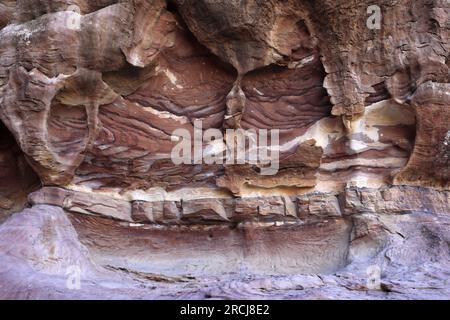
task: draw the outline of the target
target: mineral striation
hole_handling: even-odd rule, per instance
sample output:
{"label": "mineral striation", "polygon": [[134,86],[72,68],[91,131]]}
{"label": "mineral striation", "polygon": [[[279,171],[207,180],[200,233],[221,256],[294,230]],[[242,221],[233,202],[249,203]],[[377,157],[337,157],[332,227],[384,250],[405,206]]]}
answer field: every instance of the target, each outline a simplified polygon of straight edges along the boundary
{"label": "mineral striation", "polygon": [[[0,0],[0,299],[131,299],[212,298],[279,299],[448,299],[450,291],[450,1],[439,0],[81,0]],[[173,163],[172,152],[177,143],[172,132],[182,129],[193,134],[199,121],[203,130],[278,130],[279,169],[275,175],[261,175],[261,167],[250,163]],[[203,142],[203,150],[216,150],[222,141]],[[371,285],[373,270],[379,270],[378,288]],[[370,24],[370,19],[378,19],[379,27]],[[373,5],[380,9],[371,15]]]}

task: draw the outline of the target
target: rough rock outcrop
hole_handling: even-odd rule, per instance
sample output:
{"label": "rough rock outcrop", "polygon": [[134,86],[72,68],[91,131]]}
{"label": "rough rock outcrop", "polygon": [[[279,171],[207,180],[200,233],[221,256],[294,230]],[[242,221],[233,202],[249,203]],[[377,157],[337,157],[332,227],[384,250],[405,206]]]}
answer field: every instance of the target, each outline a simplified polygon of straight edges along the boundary
{"label": "rough rock outcrop", "polygon": [[[0,298],[170,298],[174,297],[201,298],[445,298],[449,296],[450,132],[450,3],[443,0],[313,0],[58,0],[0,0],[0,282]],[[252,161],[252,135],[244,149],[244,162],[228,163],[229,132],[277,132],[279,140],[270,135],[271,150],[280,156],[275,174],[262,174],[267,165]],[[215,157],[215,163],[194,157],[181,164],[173,162],[173,153],[182,136],[174,132],[184,132],[194,137],[204,157]],[[67,289],[65,268],[80,270],[82,289]],[[367,269],[381,268],[383,276],[378,291],[367,284]],[[198,139],[197,134],[214,134],[214,140]],[[241,137],[231,134],[233,146]],[[42,288],[56,288],[51,294]]]}

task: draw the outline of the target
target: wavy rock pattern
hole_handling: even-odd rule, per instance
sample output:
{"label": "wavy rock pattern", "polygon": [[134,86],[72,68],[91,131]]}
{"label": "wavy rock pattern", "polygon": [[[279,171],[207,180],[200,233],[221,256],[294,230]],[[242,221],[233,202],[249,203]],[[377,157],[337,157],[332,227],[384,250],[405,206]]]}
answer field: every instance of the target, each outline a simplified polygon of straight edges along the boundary
{"label": "wavy rock pattern", "polygon": [[[373,1],[223,0],[0,0],[0,243],[2,260],[0,298],[90,298],[94,297],[193,298],[346,298],[363,297],[382,298],[448,298],[448,215],[450,211],[450,4],[443,0],[378,0],[381,16],[380,29],[370,29],[367,23]],[[249,164],[174,164],[170,154],[177,143],[171,136],[176,129],[184,129],[193,134],[199,120],[205,129],[279,130],[280,167],[277,175],[260,175],[261,167]],[[383,290],[366,291],[366,268],[375,265],[384,268]],[[83,290],[67,290],[64,270],[74,264],[82,268]],[[202,145],[207,153],[223,147],[222,141]],[[41,291],[40,282],[57,289],[54,294]],[[413,289],[404,274],[420,285]],[[33,238],[25,238],[24,229],[34,233]]]}

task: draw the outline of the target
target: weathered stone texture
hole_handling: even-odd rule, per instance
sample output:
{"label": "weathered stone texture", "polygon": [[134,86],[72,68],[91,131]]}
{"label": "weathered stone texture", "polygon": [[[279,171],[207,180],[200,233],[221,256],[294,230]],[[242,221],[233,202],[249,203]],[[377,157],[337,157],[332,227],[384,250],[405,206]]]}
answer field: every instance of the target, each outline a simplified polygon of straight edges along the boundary
{"label": "weathered stone texture", "polygon": [[[0,0],[0,287],[0,297],[13,298],[135,298],[206,298],[349,298],[360,297],[389,298],[448,298],[450,179],[450,2],[445,0],[113,0]],[[279,169],[275,175],[262,175],[267,165],[259,163],[173,163],[171,153],[178,143],[172,135],[179,128],[193,135],[201,120],[202,130],[215,129],[225,138],[202,143],[206,156],[227,149],[225,130],[279,130],[279,141],[272,147],[280,153]],[[64,268],[79,263],[86,279],[80,292],[64,290]],[[375,265],[385,269],[382,290],[367,290],[366,268]],[[380,8],[380,28],[370,28],[368,18]],[[107,282],[115,289],[102,287]]]}

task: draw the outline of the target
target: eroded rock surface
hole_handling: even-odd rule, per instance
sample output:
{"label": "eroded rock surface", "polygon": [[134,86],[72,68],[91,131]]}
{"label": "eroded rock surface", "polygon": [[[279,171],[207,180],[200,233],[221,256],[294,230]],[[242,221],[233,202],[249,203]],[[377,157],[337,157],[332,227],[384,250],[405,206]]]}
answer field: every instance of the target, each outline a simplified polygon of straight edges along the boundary
{"label": "eroded rock surface", "polygon": [[[58,0],[0,0],[0,283],[0,296],[4,298],[377,298],[445,298],[449,297],[450,131],[450,3],[444,0],[314,1],[284,0]],[[261,164],[195,161],[176,165],[171,156],[175,146],[174,131],[182,129],[194,136],[200,122],[202,134],[213,128],[225,138],[201,143],[205,156],[226,149],[226,130],[279,130],[279,168],[275,175],[263,175]],[[67,284],[67,269],[81,271],[81,289],[72,291]],[[381,285],[374,289],[367,283],[368,273],[382,269]]]}

